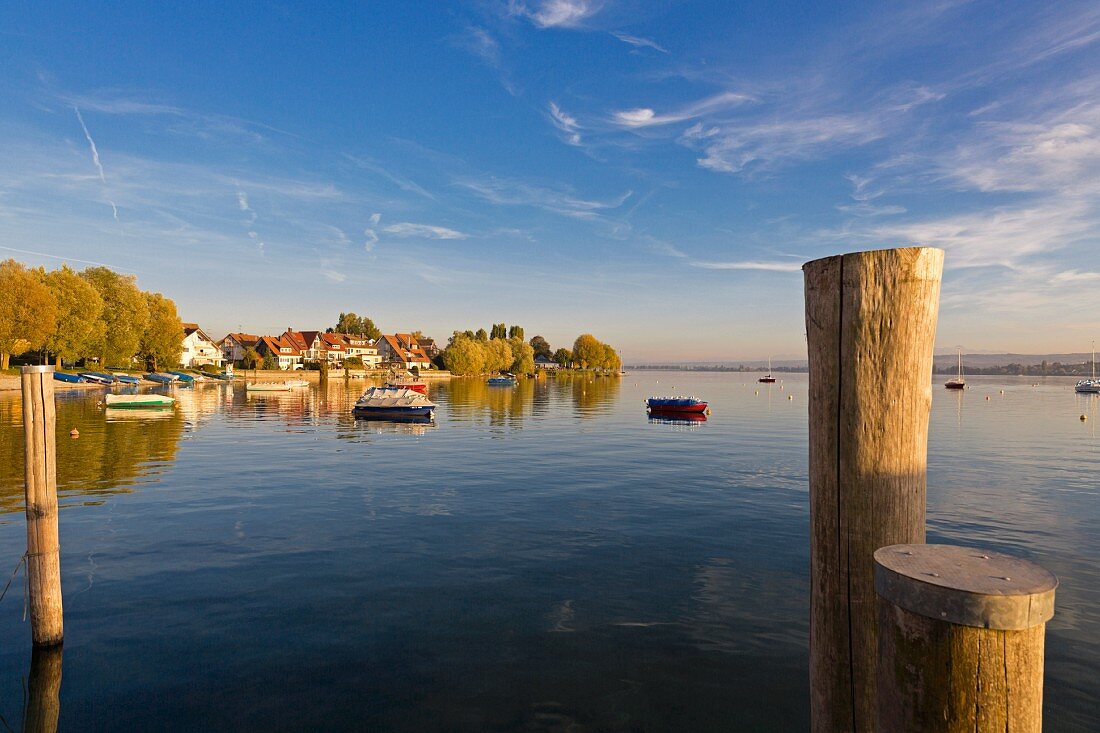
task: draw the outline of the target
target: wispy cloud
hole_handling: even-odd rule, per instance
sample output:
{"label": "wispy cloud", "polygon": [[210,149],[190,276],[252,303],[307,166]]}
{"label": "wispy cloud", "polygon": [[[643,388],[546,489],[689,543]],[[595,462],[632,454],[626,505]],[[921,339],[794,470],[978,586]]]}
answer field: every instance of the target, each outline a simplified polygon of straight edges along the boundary
{"label": "wispy cloud", "polygon": [[794,262],[764,261],[731,261],[727,262],[709,261],[693,261],[688,264],[694,267],[717,270],[753,270],[783,272],[799,272],[802,268],[801,263]]}
{"label": "wispy cloud", "polygon": [[359,166],[378,175],[397,186],[400,190],[412,193],[434,201],[435,196],[411,179],[397,174],[384,168],[373,161],[355,155],[346,155],[347,159]]}
{"label": "wispy cloud", "polygon": [[657,51],[661,53],[668,54],[668,50],[661,46],[656,42],[650,39],[631,35],[625,33],[613,31],[611,35],[624,43],[628,44],[637,48],[649,48]]}
{"label": "wispy cloud", "polygon": [[510,205],[531,206],[565,216],[584,219],[595,219],[601,211],[615,209],[621,206],[633,195],[633,191],[628,191],[614,199],[603,201],[580,198],[567,191],[557,190],[516,181],[492,177],[483,179],[463,179],[456,181],[457,185],[464,187],[485,200],[498,205]]}
{"label": "wispy cloud", "polygon": [[724,110],[754,101],[753,96],[737,92],[727,91],[703,99],[685,106],[678,110],[658,115],[652,108],[643,107],[620,111],[613,113],[613,122],[625,128],[640,128],[664,125],[691,120],[709,113]]}
{"label": "wispy cloud", "polygon": [[238,208],[243,212],[249,215],[246,224],[251,225],[255,223],[257,219],[257,214],[251,207],[246,192],[242,190],[238,187],[236,193]]}
{"label": "wispy cloud", "polygon": [[[105,189],[107,182],[103,166],[101,162],[97,146],[88,129],[78,107],[73,108],[90,148],[93,162],[98,172],[99,178]],[[111,207],[115,221],[119,222],[118,208],[114,201],[108,196],[107,201]]]}
{"label": "wispy cloud", "polygon": [[581,145],[582,140],[579,132],[580,126],[576,119],[564,111],[555,103],[555,102],[549,101],[549,112],[552,122],[557,129],[563,133],[565,142],[573,146],[577,146]]}
{"label": "wispy cloud", "polygon": [[373,213],[369,218],[370,225],[364,231],[365,241],[364,246],[365,250],[369,253],[373,251],[379,240],[376,230],[381,220],[381,213]]}
{"label": "wispy cloud", "polygon": [[448,240],[459,240],[469,238],[468,234],[446,227],[407,222],[402,222],[387,226],[382,229],[384,233],[399,237],[409,237]]}
{"label": "wispy cloud", "polygon": [[582,26],[586,20],[597,13],[602,8],[602,3],[589,0],[534,0],[530,2],[514,2],[511,7],[513,14],[525,17],[540,28],[576,28]]}

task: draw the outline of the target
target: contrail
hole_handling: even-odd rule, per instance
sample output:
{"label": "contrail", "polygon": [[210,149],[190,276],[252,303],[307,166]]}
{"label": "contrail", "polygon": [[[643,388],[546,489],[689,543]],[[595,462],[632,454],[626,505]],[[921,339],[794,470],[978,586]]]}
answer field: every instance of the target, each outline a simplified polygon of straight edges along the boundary
{"label": "contrail", "polygon": [[[104,169],[101,163],[96,144],[87,127],[78,108],[75,105],[73,108],[87,140],[90,146],[93,162],[97,169],[102,183],[106,186],[106,181]],[[119,222],[118,208],[111,198],[107,198],[107,201],[112,208],[114,219]]]}

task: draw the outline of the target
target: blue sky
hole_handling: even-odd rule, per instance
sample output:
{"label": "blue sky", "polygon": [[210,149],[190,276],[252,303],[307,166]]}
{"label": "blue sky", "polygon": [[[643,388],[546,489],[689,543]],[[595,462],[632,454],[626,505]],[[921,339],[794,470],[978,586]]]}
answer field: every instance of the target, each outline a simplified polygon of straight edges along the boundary
{"label": "blue sky", "polygon": [[627,362],[744,359],[805,354],[801,264],[813,258],[859,249],[924,244],[947,249],[937,345],[944,350],[1083,351],[1100,333],[1100,4],[1089,2],[778,3],[516,0],[511,2],[306,4],[7,3],[0,10],[0,252],[35,265],[103,263],[138,275],[140,286],[174,297],[185,320],[196,320],[217,338],[229,330],[273,332],[329,326],[342,309],[369,315],[386,331],[418,329],[444,340],[453,330],[507,321],[564,346],[584,330],[618,346]]}

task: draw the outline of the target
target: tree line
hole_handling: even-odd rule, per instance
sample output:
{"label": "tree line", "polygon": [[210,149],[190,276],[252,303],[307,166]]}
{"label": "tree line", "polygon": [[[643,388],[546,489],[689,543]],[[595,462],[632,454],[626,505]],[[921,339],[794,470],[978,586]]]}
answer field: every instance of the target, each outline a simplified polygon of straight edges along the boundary
{"label": "tree line", "polygon": [[106,267],[90,267],[78,272],[65,265],[58,269],[30,268],[12,259],[0,262],[0,370],[9,368],[11,356],[32,352],[57,363],[97,360],[102,368],[111,365],[130,367],[135,356],[152,370],[178,365],[182,350],[182,324],[173,301],[159,293],[143,291],[137,287],[136,276],[119,274]]}
{"label": "tree line", "polygon": [[621,370],[621,361],[613,347],[600,341],[590,334],[583,334],[576,339],[572,349],[560,348],[554,351],[544,336],[535,335],[528,343],[524,341],[524,330],[520,325],[492,324],[490,329],[454,331],[441,355],[442,365],[455,375],[462,376],[508,371],[519,374],[533,373],[535,357],[541,357],[555,361],[562,367],[574,366],[585,369],[600,369],[616,371]]}

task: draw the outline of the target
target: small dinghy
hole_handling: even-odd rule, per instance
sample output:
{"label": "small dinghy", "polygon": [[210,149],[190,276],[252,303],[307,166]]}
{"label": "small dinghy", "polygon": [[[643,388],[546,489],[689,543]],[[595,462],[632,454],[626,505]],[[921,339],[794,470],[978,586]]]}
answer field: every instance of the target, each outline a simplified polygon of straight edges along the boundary
{"label": "small dinghy", "polygon": [[161,384],[171,384],[178,381],[178,377],[174,374],[160,373],[148,373],[144,375],[144,379],[150,381]]}
{"label": "small dinghy", "polygon": [[166,374],[177,376],[178,381],[189,384],[192,384],[198,381],[203,381],[202,377],[185,372],[173,370],[167,370]]}
{"label": "small dinghy", "polygon": [[702,414],[706,412],[708,407],[708,402],[692,397],[678,396],[674,397],[657,397],[646,399],[647,410],[651,413],[670,415],[697,414]]}
{"label": "small dinghy", "polygon": [[140,408],[144,409],[157,408],[171,408],[175,403],[175,399],[169,396],[150,393],[142,394],[106,394],[104,400],[106,407],[114,409],[127,408]]}
{"label": "small dinghy", "polygon": [[291,385],[284,382],[261,382],[257,383],[246,383],[246,390],[249,392],[287,392],[292,389]]}
{"label": "small dinghy", "polygon": [[112,374],[96,372],[83,372],[78,375],[87,381],[95,383],[108,385],[113,384],[119,380]]}
{"label": "small dinghy", "polygon": [[487,384],[491,386],[517,386],[517,380],[515,376],[509,373],[505,373],[501,375],[491,377],[487,380]]}
{"label": "small dinghy", "polygon": [[119,383],[130,385],[136,385],[140,384],[141,380],[140,378],[124,373],[115,372],[113,375]]}
{"label": "small dinghy", "polygon": [[437,406],[424,395],[411,389],[388,387],[373,387],[366,390],[354,405],[353,413],[358,417],[388,418],[401,419],[416,417],[431,419]]}
{"label": "small dinghy", "polygon": [[57,381],[68,383],[82,383],[86,382],[85,378],[77,374],[73,374],[55,371],[53,374],[53,378]]}

